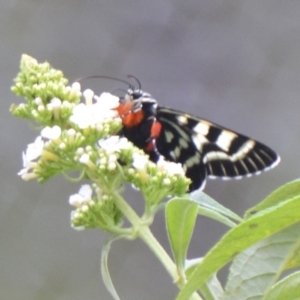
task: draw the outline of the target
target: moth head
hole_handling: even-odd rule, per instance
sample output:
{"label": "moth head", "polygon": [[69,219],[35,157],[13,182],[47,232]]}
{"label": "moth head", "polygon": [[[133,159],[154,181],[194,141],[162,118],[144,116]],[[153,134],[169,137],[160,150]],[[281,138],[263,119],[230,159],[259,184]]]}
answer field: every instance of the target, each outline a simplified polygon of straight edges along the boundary
{"label": "moth head", "polygon": [[124,105],[125,106],[130,107],[130,112],[134,112],[133,113],[137,112],[142,109],[144,103],[149,103],[149,102],[153,103],[156,102],[151,96],[149,93],[147,93],[140,89],[135,89],[131,88],[127,90],[127,92],[123,98],[120,98],[120,105]]}

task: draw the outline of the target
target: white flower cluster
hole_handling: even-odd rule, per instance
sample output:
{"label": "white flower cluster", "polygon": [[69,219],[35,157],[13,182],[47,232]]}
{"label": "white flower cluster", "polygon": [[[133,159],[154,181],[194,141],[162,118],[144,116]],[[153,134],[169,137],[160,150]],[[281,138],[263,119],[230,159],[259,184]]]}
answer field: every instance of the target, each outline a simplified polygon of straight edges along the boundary
{"label": "white flower cluster", "polygon": [[[119,104],[119,98],[108,93],[103,93],[99,96],[95,96],[93,90],[87,89],[82,93],[85,99],[85,103],[80,103],[74,107],[72,116],[70,117],[70,121],[75,124],[81,129],[84,129],[89,127],[99,129],[97,130],[102,130],[103,124],[108,120],[114,119],[118,118],[118,114],[116,110],[114,110]],[[93,99],[97,101],[93,104]]]}
{"label": "white flower cluster", "polygon": [[[170,176],[176,175],[180,175],[184,176],[185,174],[183,169],[181,163],[176,163],[168,161],[165,160],[164,157],[160,156],[158,162],[155,164],[160,172],[164,172]],[[144,154],[136,153],[134,153],[133,158],[133,162],[132,164],[135,169],[141,171],[146,171],[147,167],[153,167],[154,163],[150,161],[148,156]]]}
{"label": "white flower cluster", "polygon": [[130,143],[125,137],[121,137],[116,135],[115,136],[111,136],[107,138],[99,140],[98,143],[99,147],[105,150],[109,155],[114,153],[116,152],[120,152],[120,151],[125,149],[129,149],[133,147],[132,143]]}
{"label": "white flower cluster", "polygon": [[[82,230],[86,228],[93,228],[98,227],[107,229],[108,227],[117,225],[121,219],[122,215],[118,208],[114,204],[111,197],[103,192],[103,191],[100,187],[96,187],[92,188],[92,186],[86,184],[82,185],[78,193],[74,194],[69,197],[69,204],[75,207],[75,210],[71,212],[71,225],[74,229],[78,230]],[[95,191],[95,194],[93,198],[93,191]]]}
{"label": "white flower cluster", "polygon": [[18,174],[19,175],[21,176],[23,180],[29,180],[37,177],[38,175],[35,173],[31,172],[37,165],[37,163],[33,161],[35,160],[41,156],[44,147],[44,143],[41,136],[39,136],[35,139],[34,143],[28,144],[26,151],[22,153],[23,163],[23,167]]}
{"label": "white flower cluster", "polygon": [[165,160],[163,156],[160,156],[159,161],[158,159],[157,165],[158,169],[167,173],[171,176],[174,175],[180,175],[184,176],[185,174],[184,170],[181,163],[177,163],[168,161]]}
{"label": "white flower cluster", "polygon": [[[119,98],[108,93],[102,93],[101,96],[94,96],[94,92],[88,89],[83,92],[85,103],[81,103],[77,105],[71,104],[66,101],[62,102],[59,98],[54,98],[45,106],[39,96],[33,101],[37,107],[32,113],[37,115],[47,111],[52,112],[55,119],[59,119],[63,107],[66,107],[73,112],[69,119],[75,125],[74,128],[64,129],[56,125],[52,127],[46,126],[41,132],[40,136],[37,137],[35,141],[27,146],[27,150],[23,154],[23,168],[18,174],[25,180],[27,180],[40,177],[37,171],[39,166],[36,161],[42,156],[48,155],[48,160],[52,154],[52,160],[55,156],[51,152],[45,150],[51,141],[55,141],[61,150],[79,145],[76,154],[80,154],[80,147],[79,142],[89,139],[92,145],[99,137],[99,133],[105,136],[110,132],[109,122],[121,122],[115,109],[119,104]],[[112,153],[114,151],[108,149],[112,147],[122,148],[126,144],[125,140],[120,139],[120,143],[116,142],[118,137],[112,137],[111,141],[107,140],[100,140],[99,145]],[[79,161],[86,164],[90,164],[89,155],[86,153],[82,153]],[[86,130],[88,128],[95,128],[98,133],[94,135],[90,132],[83,136],[84,130],[82,134],[80,129]],[[80,92],[80,83],[74,83],[71,88],[74,93]],[[114,169],[116,165],[111,156],[111,161],[110,168]],[[60,140],[61,136],[65,139]]]}
{"label": "white flower cluster", "polygon": [[146,199],[146,204],[148,207],[160,203],[165,197],[173,195],[181,195],[186,192],[190,182],[185,176],[185,174],[181,164],[167,161],[162,157],[155,163],[149,160],[147,155],[139,153],[134,153],[132,165],[128,170],[129,182],[133,183],[133,187],[141,191]]}
{"label": "white flower cluster", "polygon": [[73,224],[78,220],[82,218],[82,214],[85,213],[89,212],[90,207],[94,206],[95,202],[92,199],[92,195],[93,191],[90,185],[87,184],[82,186],[81,187],[78,193],[74,194],[69,197],[69,204],[77,208],[76,210],[71,213],[71,223],[72,227],[78,230],[83,230],[86,228],[83,226],[74,226]]}
{"label": "white flower cluster", "polygon": [[81,187],[78,193],[74,194],[69,197],[69,204],[73,206],[79,208],[83,208],[81,209],[86,210],[88,209],[83,206],[90,204],[92,200],[92,195],[93,191],[90,185],[87,184],[82,186]]}
{"label": "white flower cluster", "polygon": [[37,173],[32,171],[38,166],[35,160],[42,156],[44,149],[48,142],[44,142],[43,139],[56,140],[60,138],[61,134],[61,129],[59,126],[49,127],[47,126],[42,130],[40,135],[35,139],[34,143],[28,144],[26,151],[22,153],[23,163],[23,169],[18,173],[22,178],[24,180],[28,180],[39,177]]}

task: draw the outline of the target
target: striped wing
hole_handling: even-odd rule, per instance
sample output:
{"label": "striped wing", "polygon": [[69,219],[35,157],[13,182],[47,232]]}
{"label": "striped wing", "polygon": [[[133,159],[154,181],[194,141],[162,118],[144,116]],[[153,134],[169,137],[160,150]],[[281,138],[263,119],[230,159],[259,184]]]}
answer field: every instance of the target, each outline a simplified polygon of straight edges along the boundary
{"label": "striped wing", "polygon": [[225,179],[247,177],[256,174],[258,174],[275,166],[279,163],[280,159],[276,153],[268,147],[250,138],[205,120],[171,109],[163,107],[157,107],[157,119],[162,125],[161,135],[157,138],[156,143],[158,152],[168,160],[181,163],[186,172],[186,176],[192,180],[190,191],[203,188],[207,177],[211,178],[215,178],[219,177]]}

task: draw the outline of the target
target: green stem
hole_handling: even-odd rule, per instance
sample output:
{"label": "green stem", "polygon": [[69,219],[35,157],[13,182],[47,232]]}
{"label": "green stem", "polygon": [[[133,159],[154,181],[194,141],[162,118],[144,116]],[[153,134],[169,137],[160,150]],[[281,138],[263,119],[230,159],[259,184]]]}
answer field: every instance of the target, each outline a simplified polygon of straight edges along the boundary
{"label": "green stem", "polygon": [[[128,204],[120,195],[115,193],[114,197],[115,203],[122,212],[126,218],[130,221],[136,231],[137,236],[139,236],[148,246],[153,252],[156,256],[161,262],[179,288],[182,288],[183,284],[179,280],[180,278],[176,266],[170,257],[164,249],[153,235],[149,228],[145,223]],[[201,300],[202,298],[195,292],[190,298],[190,300]]]}

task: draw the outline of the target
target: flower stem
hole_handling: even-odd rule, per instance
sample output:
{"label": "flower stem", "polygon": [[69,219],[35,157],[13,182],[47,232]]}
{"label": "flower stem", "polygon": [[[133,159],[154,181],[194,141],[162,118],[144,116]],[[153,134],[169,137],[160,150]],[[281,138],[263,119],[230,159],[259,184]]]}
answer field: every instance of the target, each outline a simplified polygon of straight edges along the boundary
{"label": "flower stem", "polygon": [[[163,265],[179,288],[184,287],[181,281],[175,264],[167,253],[154,236],[150,230],[147,224],[145,223],[119,194],[115,193],[114,197],[115,203],[122,212],[125,217],[130,221],[136,231],[136,235],[142,239],[148,246],[153,252]],[[190,300],[201,300],[202,298],[195,292],[190,298]]]}

